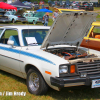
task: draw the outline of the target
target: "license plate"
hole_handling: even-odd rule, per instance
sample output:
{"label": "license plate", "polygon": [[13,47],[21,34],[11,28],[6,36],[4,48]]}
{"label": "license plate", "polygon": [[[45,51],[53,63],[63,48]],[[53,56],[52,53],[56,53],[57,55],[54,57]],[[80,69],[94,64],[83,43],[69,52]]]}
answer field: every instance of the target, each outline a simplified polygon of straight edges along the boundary
{"label": "license plate", "polygon": [[95,79],[97,80],[92,80],[92,84],[91,88],[95,88],[100,87],[100,79]]}

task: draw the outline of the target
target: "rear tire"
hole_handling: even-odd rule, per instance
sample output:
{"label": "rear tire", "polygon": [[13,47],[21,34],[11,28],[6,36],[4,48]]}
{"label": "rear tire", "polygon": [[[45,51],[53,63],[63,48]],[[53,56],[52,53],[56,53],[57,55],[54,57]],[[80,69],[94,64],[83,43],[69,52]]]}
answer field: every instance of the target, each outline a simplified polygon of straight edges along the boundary
{"label": "rear tire", "polygon": [[33,21],[34,26],[36,24],[34,20]]}
{"label": "rear tire", "polygon": [[12,19],[12,23],[15,23],[15,21],[16,20]]}
{"label": "rear tire", "polygon": [[25,24],[25,22],[21,22],[24,24]]}
{"label": "rear tire", "polygon": [[34,68],[33,68],[29,69],[29,70],[27,74],[27,80],[26,80],[28,91],[32,94],[38,95],[42,95],[46,93],[48,89],[48,86],[44,80],[42,76],[38,70]]}

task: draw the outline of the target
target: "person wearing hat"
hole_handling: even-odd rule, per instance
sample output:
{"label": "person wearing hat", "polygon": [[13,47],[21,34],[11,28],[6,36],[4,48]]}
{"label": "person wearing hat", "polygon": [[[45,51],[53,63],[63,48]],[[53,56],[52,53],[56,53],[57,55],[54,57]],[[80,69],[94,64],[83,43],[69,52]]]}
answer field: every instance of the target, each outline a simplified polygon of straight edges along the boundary
{"label": "person wearing hat", "polygon": [[44,22],[44,26],[48,26],[49,18],[49,13],[47,12],[43,17]]}
{"label": "person wearing hat", "polygon": [[55,20],[58,15],[58,11],[57,8],[53,14],[53,22]]}

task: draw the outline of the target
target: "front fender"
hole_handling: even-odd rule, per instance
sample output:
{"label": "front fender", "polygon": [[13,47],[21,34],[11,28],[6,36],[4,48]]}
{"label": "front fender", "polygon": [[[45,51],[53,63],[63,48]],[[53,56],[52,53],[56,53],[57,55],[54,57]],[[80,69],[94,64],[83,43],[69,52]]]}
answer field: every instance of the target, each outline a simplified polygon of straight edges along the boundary
{"label": "front fender", "polygon": [[[36,59],[29,59],[24,62],[22,63],[21,61],[20,66],[21,72],[22,72],[25,78],[26,78],[25,66],[29,64],[32,65],[32,66],[37,68],[43,77],[45,81],[49,84],[50,84],[50,77],[53,76],[51,77],[59,76],[59,66],[57,65],[51,64],[47,62]],[[47,74],[46,71],[51,73],[52,74]]]}
{"label": "front fender", "polygon": [[8,17],[12,20],[13,19],[16,21],[18,17],[11,15]]}

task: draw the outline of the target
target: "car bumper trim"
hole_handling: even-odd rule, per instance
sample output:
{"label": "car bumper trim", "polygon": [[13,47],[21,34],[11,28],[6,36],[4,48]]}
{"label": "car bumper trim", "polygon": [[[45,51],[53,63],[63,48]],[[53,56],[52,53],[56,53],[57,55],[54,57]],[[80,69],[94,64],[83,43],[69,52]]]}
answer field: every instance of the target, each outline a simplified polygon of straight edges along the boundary
{"label": "car bumper trim", "polygon": [[67,87],[76,86],[87,85],[87,86],[91,85],[92,81],[92,80],[99,79],[100,79],[100,76],[97,77],[97,76],[86,77],[84,78],[77,76],[75,77],[69,77],[71,78],[67,77],[66,78],[64,77],[65,78],[61,77],[63,78],[54,77],[50,77],[50,79],[51,85],[59,87]]}

